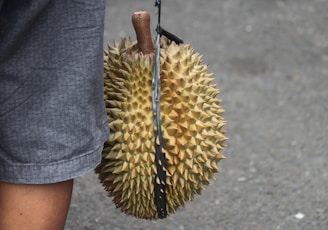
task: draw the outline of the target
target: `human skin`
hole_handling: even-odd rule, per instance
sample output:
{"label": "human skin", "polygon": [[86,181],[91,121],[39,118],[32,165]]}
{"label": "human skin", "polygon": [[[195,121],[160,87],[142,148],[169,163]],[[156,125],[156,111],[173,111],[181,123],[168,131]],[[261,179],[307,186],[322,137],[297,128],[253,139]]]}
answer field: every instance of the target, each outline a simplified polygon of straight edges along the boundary
{"label": "human skin", "polygon": [[69,180],[67,181],[50,184],[35,185],[25,184],[15,184],[3,182],[0,182],[0,230],[63,230],[65,225],[66,220],[70,204],[73,186],[73,180]]}

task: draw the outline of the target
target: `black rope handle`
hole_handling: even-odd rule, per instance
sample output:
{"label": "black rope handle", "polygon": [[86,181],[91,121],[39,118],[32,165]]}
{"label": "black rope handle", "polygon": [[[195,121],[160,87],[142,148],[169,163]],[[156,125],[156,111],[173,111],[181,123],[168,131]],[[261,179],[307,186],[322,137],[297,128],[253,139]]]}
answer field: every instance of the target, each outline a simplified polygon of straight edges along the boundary
{"label": "black rope handle", "polygon": [[[162,219],[167,217],[166,198],[166,194],[165,190],[166,184],[166,169],[165,171],[166,164],[166,160],[165,156],[163,152],[163,140],[161,127],[160,112],[160,93],[161,89],[160,80],[160,35],[161,34],[157,33],[156,39],[154,63],[152,81],[152,105],[153,109],[154,129],[155,138],[154,142],[155,150],[155,158],[156,168],[157,172],[154,179],[154,183],[155,203],[157,207],[158,218]],[[160,25],[161,1],[157,0],[155,4],[158,8],[158,24],[157,26],[159,29]]]}
{"label": "black rope handle", "polygon": [[181,44],[185,42],[180,38],[164,29],[165,28],[162,28],[160,24],[161,20],[161,0],[156,0],[155,3],[155,7],[158,7],[158,22],[156,30],[157,34],[159,34],[161,37],[162,35],[166,37],[170,40],[175,42],[177,44]]}
{"label": "black rope handle", "polygon": [[175,42],[176,44],[180,44],[184,43],[184,41],[175,35],[167,31],[160,26],[158,26],[157,31],[160,35],[162,35],[166,37],[170,40]]}
{"label": "black rope handle", "polygon": [[156,168],[157,172],[154,179],[154,183],[155,203],[157,208],[158,218],[162,219],[167,217],[167,209],[166,190],[166,161],[165,154],[163,151],[163,140],[161,127],[160,110],[160,93],[161,89],[160,80],[160,38],[162,35],[166,36],[169,40],[173,40],[176,44],[184,43],[181,39],[165,30],[160,26],[161,18],[161,0],[155,0],[155,7],[158,7],[158,22],[156,30],[157,32],[155,50],[155,58],[153,70],[152,83],[152,104],[153,110],[154,130],[155,138],[154,142],[155,150],[155,158]]}

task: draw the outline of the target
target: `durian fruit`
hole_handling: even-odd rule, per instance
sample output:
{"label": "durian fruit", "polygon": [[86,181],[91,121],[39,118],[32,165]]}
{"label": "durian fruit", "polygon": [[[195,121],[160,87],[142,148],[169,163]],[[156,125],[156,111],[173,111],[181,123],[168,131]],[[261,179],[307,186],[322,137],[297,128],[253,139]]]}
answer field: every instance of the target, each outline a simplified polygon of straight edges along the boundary
{"label": "durian fruit", "polygon": [[[161,70],[161,121],[164,143],[163,149],[167,161],[166,172],[166,185],[167,213],[173,213],[187,202],[192,200],[195,194],[201,194],[201,192],[218,171],[217,163],[224,158],[222,151],[226,141],[224,126],[226,122],[222,116],[223,110],[219,104],[220,100],[216,98],[219,92],[213,84],[213,74],[209,73],[206,65],[202,64],[202,56],[194,51],[189,45],[178,45],[162,37],[160,54]],[[145,55],[139,52],[138,45],[130,39],[122,39],[121,43],[116,43],[105,51],[104,68],[105,91],[104,95],[109,122],[110,136],[104,146],[101,164],[95,169],[109,196],[113,197],[114,202],[124,213],[145,219],[158,219],[157,210],[154,200],[154,177],[156,173],[154,139],[154,130],[151,95],[152,89],[152,71],[154,59],[153,54]]]}

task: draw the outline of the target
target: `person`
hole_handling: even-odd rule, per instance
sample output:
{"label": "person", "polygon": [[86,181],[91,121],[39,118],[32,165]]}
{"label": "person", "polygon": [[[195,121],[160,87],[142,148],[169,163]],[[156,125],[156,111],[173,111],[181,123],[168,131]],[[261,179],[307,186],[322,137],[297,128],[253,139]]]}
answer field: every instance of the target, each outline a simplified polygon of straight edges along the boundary
{"label": "person", "polygon": [[103,97],[103,41],[105,4],[104,0],[0,0],[0,230],[60,230],[64,228],[70,204],[74,178],[94,169],[100,163],[103,144],[108,137],[108,128],[106,112]]}

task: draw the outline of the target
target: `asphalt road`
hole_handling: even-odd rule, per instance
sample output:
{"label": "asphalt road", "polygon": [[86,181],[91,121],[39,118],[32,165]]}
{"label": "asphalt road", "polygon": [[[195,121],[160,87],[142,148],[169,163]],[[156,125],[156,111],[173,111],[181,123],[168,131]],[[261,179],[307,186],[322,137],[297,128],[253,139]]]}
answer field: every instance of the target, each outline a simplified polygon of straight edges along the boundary
{"label": "asphalt road", "polygon": [[[66,227],[66,230],[175,229],[261,230],[281,229],[286,230],[328,230],[328,13],[328,0],[184,0],[162,0],[162,25],[169,31],[181,37],[203,56],[204,63],[209,64],[209,70],[215,74],[215,80],[221,92],[219,97],[225,110],[224,118],[229,122],[227,126],[228,147],[223,151],[227,158],[219,163],[220,172],[202,194],[176,213],[163,220],[154,221],[140,220],[121,213],[106,195],[96,177],[92,172],[77,179]],[[110,43],[126,36],[135,37],[131,22],[131,16],[134,11],[146,10],[151,12],[153,19],[152,25],[155,30],[156,9],[153,1],[137,0],[107,0],[105,43]]]}

